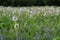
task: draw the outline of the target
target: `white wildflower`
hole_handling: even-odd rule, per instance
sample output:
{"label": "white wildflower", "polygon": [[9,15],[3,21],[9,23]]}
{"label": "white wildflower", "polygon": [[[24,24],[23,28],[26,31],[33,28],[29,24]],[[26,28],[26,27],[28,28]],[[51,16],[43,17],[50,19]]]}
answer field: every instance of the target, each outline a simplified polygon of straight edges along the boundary
{"label": "white wildflower", "polygon": [[20,7],[19,11],[23,11],[22,7],[21,9]]}
{"label": "white wildflower", "polygon": [[12,14],[15,14],[16,12],[16,10],[13,10]]}
{"label": "white wildflower", "polygon": [[15,16],[13,16],[12,20],[15,21],[17,21],[17,17]]}
{"label": "white wildflower", "polygon": [[40,11],[37,11],[38,14],[40,14]]}
{"label": "white wildflower", "polygon": [[36,12],[35,10],[31,10],[30,13],[31,14],[33,15],[37,13]]}
{"label": "white wildflower", "polygon": [[59,13],[56,13],[56,15],[59,15]]}
{"label": "white wildflower", "polygon": [[3,10],[3,13],[5,13],[5,10]]}
{"label": "white wildflower", "polygon": [[15,29],[19,28],[19,24],[15,23],[14,27]]}
{"label": "white wildflower", "polygon": [[27,10],[28,14],[30,11],[31,10]]}
{"label": "white wildflower", "polygon": [[52,12],[53,11],[49,11],[47,12],[51,14]]}
{"label": "white wildflower", "polygon": [[0,11],[2,11],[2,8],[0,8]]}
{"label": "white wildflower", "polygon": [[44,11],[44,9],[41,9],[41,11]]}
{"label": "white wildflower", "polygon": [[5,9],[9,9],[8,10],[12,8],[8,7]]}
{"label": "white wildflower", "polygon": [[47,14],[47,12],[43,12],[45,13],[42,15],[46,16]]}
{"label": "white wildflower", "polygon": [[29,17],[33,17],[33,14],[30,14]]}
{"label": "white wildflower", "polygon": [[59,14],[60,10],[56,10],[57,14],[58,12]]}
{"label": "white wildflower", "polygon": [[10,32],[14,32],[14,29],[10,29]]}
{"label": "white wildflower", "polygon": [[30,11],[30,13],[33,13],[33,11]]}

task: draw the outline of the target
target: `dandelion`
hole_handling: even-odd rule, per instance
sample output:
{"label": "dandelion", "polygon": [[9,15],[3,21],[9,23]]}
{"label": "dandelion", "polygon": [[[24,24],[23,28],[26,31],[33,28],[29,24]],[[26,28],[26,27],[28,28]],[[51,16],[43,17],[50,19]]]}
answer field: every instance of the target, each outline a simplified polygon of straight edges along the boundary
{"label": "dandelion", "polygon": [[33,14],[30,14],[29,17],[33,17]]}
{"label": "dandelion", "polygon": [[14,29],[10,29],[11,32],[14,32]]}
{"label": "dandelion", "polygon": [[51,14],[52,12],[53,11],[49,11],[47,12]]}
{"label": "dandelion", "polygon": [[31,15],[33,12],[34,11],[30,11]]}
{"label": "dandelion", "polygon": [[12,14],[15,14],[16,12],[16,10],[13,10]]}
{"label": "dandelion", "polygon": [[0,11],[2,11],[2,8],[0,8]]}
{"label": "dandelion", "polygon": [[56,13],[59,13],[60,11],[60,10],[56,10]]}
{"label": "dandelion", "polygon": [[40,14],[40,11],[37,11],[38,14]]}
{"label": "dandelion", "polygon": [[44,9],[40,9],[43,11],[44,11]]}
{"label": "dandelion", "polygon": [[15,29],[19,28],[19,24],[16,23],[14,26]]}
{"label": "dandelion", "polygon": [[45,13],[42,15],[46,16],[47,14],[47,12],[43,12]]}
{"label": "dandelion", "polygon": [[5,10],[3,10],[3,13],[5,13]]}
{"label": "dandelion", "polygon": [[28,8],[27,12],[29,13],[30,11]]}
{"label": "dandelion", "polygon": [[8,7],[6,9],[10,10],[12,8]]}
{"label": "dandelion", "polygon": [[14,20],[12,21],[17,21],[17,17],[15,16],[14,15],[12,19]]}

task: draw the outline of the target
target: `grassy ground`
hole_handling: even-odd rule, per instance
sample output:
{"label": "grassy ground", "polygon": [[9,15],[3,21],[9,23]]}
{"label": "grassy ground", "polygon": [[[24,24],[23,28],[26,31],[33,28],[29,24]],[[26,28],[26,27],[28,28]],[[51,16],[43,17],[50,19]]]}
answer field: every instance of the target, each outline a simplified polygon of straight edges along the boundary
{"label": "grassy ground", "polygon": [[60,40],[60,7],[27,7],[25,8],[26,7],[16,8],[12,7],[14,8],[8,7],[0,7],[0,40]]}

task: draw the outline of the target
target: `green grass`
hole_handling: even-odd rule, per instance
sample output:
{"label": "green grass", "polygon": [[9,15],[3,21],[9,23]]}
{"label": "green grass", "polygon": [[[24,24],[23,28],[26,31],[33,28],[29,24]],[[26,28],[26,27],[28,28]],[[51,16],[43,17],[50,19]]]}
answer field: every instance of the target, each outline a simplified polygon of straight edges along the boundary
{"label": "green grass", "polygon": [[[29,16],[31,15],[27,13],[23,13],[19,15],[18,13],[13,14],[10,12],[11,13],[0,11],[0,39],[3,40],[60,40],[60,14],[58,15],[51,15],[53,16],[49,15],[44,16],[44,15],[40,13],[41,14],[37,14],[37,13],[32,16]],[[12,18],[14,15],[19,19],[15,22],[12,20]],[[20,25],[19,26],[18,28],[14,28],[14,24],[16,23]]]}

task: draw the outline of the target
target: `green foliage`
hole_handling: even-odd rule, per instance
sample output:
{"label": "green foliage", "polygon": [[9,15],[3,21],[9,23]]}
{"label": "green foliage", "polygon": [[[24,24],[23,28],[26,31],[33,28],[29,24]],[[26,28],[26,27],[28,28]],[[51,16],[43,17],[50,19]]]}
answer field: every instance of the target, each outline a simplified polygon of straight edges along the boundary
{"label": "green foliage", "polygon": [[[52,15],[48,15],[44,16],[43,14],[38,14],[38,13],[33,15],[32,13],[33,16],[29,16],[28,13],[22,13],[19,15],[18,13],[12,14],[12,12],[8,13],[1,11],[0,12],[0,37],[1,35],[0,39],[5,40],[60,40],[60,14],[58,15],[54,15],[50,16]],[[16,15],[18,19],[15,23],[12,19],[12,18],[15,14]],[[14,28],[14,24],[17,23],[19,24],[19,28]],[[1,37],[2,37],[2,38],[1,39]]]}
{"label": "green foliage", "polygon": [[52,40],[60,40],[60,37],[57,37]]}

